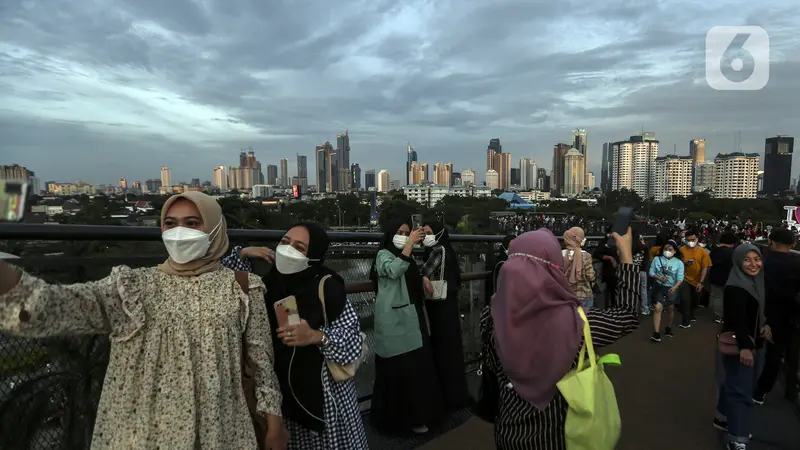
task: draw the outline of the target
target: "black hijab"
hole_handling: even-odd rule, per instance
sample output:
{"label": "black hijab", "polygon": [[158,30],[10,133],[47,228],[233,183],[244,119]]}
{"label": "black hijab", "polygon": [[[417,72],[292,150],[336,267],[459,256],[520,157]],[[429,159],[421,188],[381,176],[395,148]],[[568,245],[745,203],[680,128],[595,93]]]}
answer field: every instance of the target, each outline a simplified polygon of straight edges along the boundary
{"label": "black hijab", "polygon": [[[402,254],[402,250],[397,248],[393,243],[393,239],[400,227],[404,225],[409,225],[410,221],[400,220],[396,220],[387,223],[382,227],[384,234],[378,250],[387,250],[397,257],[401,258],[409,262],[410,266],[406,271],[404,276],[409,296],[409,300],[413,305],[424,300],[424,289],[421,275],[417,264],[413,257],[407,257]],[[373,262],[370,272],[370,278],[374,285],[377,295],[378,283],[378,276],[375,265],[377,258]]]}
{"label": "black hijab", "polygon": [[442,246],[445,251],[445,276],[448,282],[448,289],[458,289],[461,279],[461,272],[459,260],[450,240],[449,232],[441,222],[433,221],[425,224],[430,227],[434,236],[438,238],[436,245],[433,247],[426,247],[423,259],[427,260],[435,247]]}
{"label": "black hijab", "polygon": [[[329,295],[330,292],[344,292],[344,280],[335,272],[324,266],[324,257],[329,247],[329,239],[325,230],[315,223],[301,223],[293,227],[305,227],[309,234],[307,256],[310,260],[308,268],[295,274],[281,274],[275,266],[263,278],[266,288],[265,299],[271,327],[272,340],[275,357],[274,367],[283,395],[283,412],[285,416],[309,429],[320,432],[324,429],[325,424],[313,417],[324,418],[323,404],[324,393],[320,374],[325,361],[319,349],[314,345],[303,347],[287,347],[277,336],[277,319],[274,308],[276,302],[291,295],[295,296],[301,318],[307,322],[312,329],[321,329],[324,325],[324,317],[318,291],[320,279],[325,275],[333,276],[325,282],[325,302],[328,319],[331,323],[342,314],[347,299],[342,295]],[[288,381],[291,374],[291,387]]]}

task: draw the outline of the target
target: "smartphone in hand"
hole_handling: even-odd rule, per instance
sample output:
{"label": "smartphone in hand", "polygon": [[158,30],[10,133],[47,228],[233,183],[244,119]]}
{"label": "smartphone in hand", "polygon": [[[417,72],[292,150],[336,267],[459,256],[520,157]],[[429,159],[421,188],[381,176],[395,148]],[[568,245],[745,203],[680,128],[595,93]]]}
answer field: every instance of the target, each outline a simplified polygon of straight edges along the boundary
{"label": "smartphone in hand", "polygon": [[15,222],[22,221],[24,217],[24,213],[26,209],[26,203],[30,186],[28,182],[21,180],[0,180],[0,222]]}
{"label": "smartphone in hand", "polygon": [[[625,235],[627,232],[633,219],[634,212],[634,208],[630,206],[621,206],[615,214],[615,219],[611,231],[620,235]],[[607,240],[607,247],[616,248],[616,240],[612,237]]]}
{"label": "smartphone in hand", "polygon": [[290,296],[276,302],[274,305],[274,309],[276,314],[278,326],[279,328],[283,328],[292,325],[300,324],[300,319],[295,296]]}

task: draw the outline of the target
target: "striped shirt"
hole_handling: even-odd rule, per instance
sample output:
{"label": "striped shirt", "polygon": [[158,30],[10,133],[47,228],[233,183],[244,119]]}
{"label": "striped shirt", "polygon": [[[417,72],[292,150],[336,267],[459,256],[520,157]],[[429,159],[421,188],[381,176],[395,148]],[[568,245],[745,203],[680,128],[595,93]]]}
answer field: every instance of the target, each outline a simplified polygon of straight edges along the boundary
{"label": "striped shirt", "polygon": [[[494,329],[490,309],[487,305],[482,314],[481,321],[481,334],[483,343],[484,369],[496,374],[499,385],[499,410],[495,422],[495,442],[498,450],[566,450],[564,427],[568,406],[562,395],[558,392],[547,408],[542,411],[538,410],[516,393],[510,386],[510,381],[503,371],[494,343]],[[641,300],[638,267],[631,264],[619,264],[617,268],[617,301],[614,308],[602,310],[598,309],[591,309],[587,311],[593,343],[596,348],[611,344],[621,337],[634,331],[639,325],[638,311]],[[577,363],[577,356],[573,368]]]}

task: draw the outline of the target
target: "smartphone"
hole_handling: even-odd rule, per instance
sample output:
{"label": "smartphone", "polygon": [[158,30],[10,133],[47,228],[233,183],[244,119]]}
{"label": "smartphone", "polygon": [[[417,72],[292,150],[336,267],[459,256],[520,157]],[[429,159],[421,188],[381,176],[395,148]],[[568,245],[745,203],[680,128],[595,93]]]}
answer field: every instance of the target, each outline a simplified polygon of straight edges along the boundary
{"label": "smartphone", "polygon": [[29,183],[21,180],[0,180],[0,221],[4,221],[15,222],[23,220],[26,207],[26,202],[29,191]]}
{"label": "smartphone", "polygon": [[290,296],[275,302],[274,307],[277,319],[278,327],[282,328],[287,326],[299,324],[300,320],[296,299],[294,296]]}
{"label": "smartphone", "polygon": [[[634,208],[630,206],[622,206],[615,214],[615,220],[611,231],[620,235],[625,235],[633,219]],[[612,238],[607,241],[607,247],[616,247],[616,241]]]}
{"label": "smartphone", "polygon": [[411,225],[411,229],[413,230],[418,229],[422,227],[422,215],[420,214],[412,214],[411,217],[411,221],[412,221]]}

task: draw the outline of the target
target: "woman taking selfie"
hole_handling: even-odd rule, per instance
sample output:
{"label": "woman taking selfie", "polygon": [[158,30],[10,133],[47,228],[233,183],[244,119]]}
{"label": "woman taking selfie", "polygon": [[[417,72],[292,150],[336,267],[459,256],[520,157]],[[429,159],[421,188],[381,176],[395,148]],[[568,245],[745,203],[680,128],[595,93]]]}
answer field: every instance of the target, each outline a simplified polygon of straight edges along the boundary
{"label": "woman taking selfie", "polygon": [[[274,449],[285,449],[286,435],[281,416],[281,392],[273,369],[269,322],[263,301],[264,285],[257,277],[249,276],[249,295],[244,294],[232,271],[221,266],[220,259],[228,249],[227,227],[220,206],[212,197],[198,191],[171,196],[161,210],[162,237],[170,257],[157,267],[134,269],[124,266],[114,267],[108,277],[94,282],[69,285],[51,285],[0,261],[0,331],[26,337],[108,334],[111,342],[111,354],[99,405],[92,443],[93,450],[131,448],[142,449],[173,448],[214,450],[223,448],[255,450],[258,438]],[[255,370],[257,411],[267,417],[269,434],[256,437],[242,386],[242,349]]]}
{"label": "woman taking selfie", "polygon": [[441,419],[443,406],[430,344],[429,331],[425,321],[423,280],[418,267],[411,255],[414,247],[422,242],[425,234],[422,229],[411,230],[407,222],[399,221],[384,227],[385,233],[369,276],[377,287],[374,318],[375,356],[375,376],[370,417],[376,429],[385,434],[426,433],[429,425],[435,424]]}

